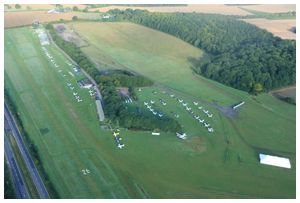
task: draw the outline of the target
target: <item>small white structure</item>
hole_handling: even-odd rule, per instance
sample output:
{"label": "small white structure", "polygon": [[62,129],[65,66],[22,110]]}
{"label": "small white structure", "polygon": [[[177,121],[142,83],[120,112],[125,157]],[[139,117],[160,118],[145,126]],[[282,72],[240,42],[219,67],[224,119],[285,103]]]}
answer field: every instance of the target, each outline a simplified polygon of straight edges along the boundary
{"label": "small white structure", "polygon": [[244,104],[245,102],[244,101],[234,106],[233,105],[233,109],[236,109]]}
{"label": "small white structure", "polygon": [[275,156],[263,154],[260,153],[259,156],[261,165],[262,164],[263,164],[275,166],[279,167],[288,168],[289,168],[290,170],[291,166],[290,162],[288,158],[286,158]]}
{"label": "small white structure", "polygon": [[197,107],[198,103],[199,102],[193,102],[195,106],[196,105]]}
{"label": "small white structure", "polygon": [[160,133],[158,132],[152,132],[152,135],[160,135]]}

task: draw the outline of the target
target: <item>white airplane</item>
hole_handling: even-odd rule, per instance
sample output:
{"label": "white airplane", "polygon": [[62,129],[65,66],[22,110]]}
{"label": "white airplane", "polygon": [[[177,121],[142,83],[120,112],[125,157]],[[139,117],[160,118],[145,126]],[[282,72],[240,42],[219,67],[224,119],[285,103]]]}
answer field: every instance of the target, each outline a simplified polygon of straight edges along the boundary
{"label": "white airplane", "polygon": [[120,132],[113,132],[113,134],[115,137],[120,134],[118,133]]}
{"label": "white airplane", "polygon": [[166,106],[166,102],[162,102],[163,105]]}
{"label": "white airplane", "polygon": [[183,106],[187,106],[187,103],[183,103]]}
{"label": "white airplane", "polygon": [[77,99],[77,102],[82,102],[82,100],[81,99]]}
{"label": "white airplane", "polygon": [[158,112],[153,112],[154,115],[158,114],[156,113]]}
{"label": "white airplane", "polygon": [[71,90],[75,89],[73,88],[75,87],[70,87]]}
{"label": "white airplane", "polygon": [[74,92],[73,91],[73,95],[75,96],[79,93]]}
{"label": "white airplane", "polygon": [[126,145],[123,144],[118,144],[118,148],[121,149]]}
{"label": "white airplane", "polygon": [[200,120],[202,119],[199,119],[199,122],[202,123],[204,122],[204,119]]}
{"label": "white airplane", "polygon": [[151,100],[150,103],[153,104],[156,102]]}
{"label": "white airplane", "polygon": [[182,103],[184,101],[179,99],[178,98],[179,103]]}
{"label": "white airplane", "polygon": [[206,127],[207,127],[211,126],[207,123],[204,123],[205,128]]}
{"label": "white airplane", "polygon": [[152,107],[148,106],[146,107],[149,109]]}
{"label": "white airplane", "polygon": [[71,86],[71,83],[67,83],[67,86]]}
{"label": "white airplane", "polygon": [[176,95],[172,94],[171,93],[170,97],[174,97]]}
{"label": "white airplane", "polygon": [[158,114],[159,117],[162,117],[164,115],[162,114]]}
{"label": "white airplane", "polygon": [[198,103],[199,102],[193,102],[195,106],[196,105],[197,107]]}
{"label": "white airplane", "polygon": [[209,133],[210,132],[213,132],[214,131],[213,128],[208,128]]}
{"label": "white airplane", "polygon": [[191,110],[191,107],[186,107],[186,110],[189,111]]}
{"label": "white airplane", "polygon": [[213,115],[214,114],[207,114],[207,116],[211,118]]}
{"label": "white airplane", "polygon": [[91,172],[87,169],[86,168],[86,173],[90,173]]}
{"label": "white airplane", "polygon": [[148,105],[148,102],[144,102],[144,105]]}
{"label": "white airplane", "polygon": [[82,171],[84,175],[87,175],[84,169]]}
{"label": "white airplane", "polygon": [[203,112],[207,114],[208,112],[208,110],[203,110]]}
{"label": "white airplane", "polygon": [[81,99],[79,98],[81,97],[76,95],[75,98],[77,99]]}
{"label": "white airplane", "polygon": [[194,116],[194,118],[198,120],[199,118],[199,116]]}
{"label": "white airplane", "polygon": [[199,110],[202,109],[202,106],[199,106],[198,108]]}

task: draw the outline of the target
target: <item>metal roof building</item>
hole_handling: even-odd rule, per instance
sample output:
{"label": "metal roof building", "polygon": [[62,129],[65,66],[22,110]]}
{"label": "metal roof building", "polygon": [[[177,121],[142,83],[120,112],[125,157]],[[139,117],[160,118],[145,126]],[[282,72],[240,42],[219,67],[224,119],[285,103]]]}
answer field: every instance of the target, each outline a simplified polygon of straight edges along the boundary
{"label": "metal roof building", "polygon": [[287,168],[291,168],[290,160],[287,158],[286,158],[275,156],[263,154],[259,154],[260,162],[262,164],[270,165],[280,167]]}

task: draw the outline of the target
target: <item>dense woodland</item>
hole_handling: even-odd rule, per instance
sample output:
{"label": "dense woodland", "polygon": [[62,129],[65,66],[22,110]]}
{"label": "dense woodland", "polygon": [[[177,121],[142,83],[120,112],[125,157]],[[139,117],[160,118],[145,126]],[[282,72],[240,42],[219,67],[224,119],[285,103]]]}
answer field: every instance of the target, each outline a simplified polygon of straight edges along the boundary
{"label": "dense woodland", "polygon": [[206,51],[207,54],[205,58],[199,59],[192,69],[197,73],[232,87],[252,93],[257,93],[288,85],[295,84],[296,80],[296,45],[295,41],[289,40],[283,40],[264,30],[260,29],[255,26],[242,21],[235,17],[213,14],[187,13],[151,13],[147,11],[129,9],[122,11],[116,9],[109,12],[114,16],[107,21],[129,21],[162,31],[175,36],[193,45]]}
{"label": "dense woodland", "polygon": [[162,120],[152,115],[151,116],[137,111],[129,111],[126,107],[121,97],[117,91],[117,87],[129,87],[129,91],[131,92],[133,98],[136,99],[134,88],[137,87],[151,86],[154,82],[140,75],[124,73],[127,71],[111,72],[100,72],[94,65],[75,44],[63,40],[56,32],[52,24],[48,24],[46,27],[57,45],[67,53],[70,57],[94,79],[99,86],[103,99],[104,112],[107,117],[116,124],[118,124],[122,127],[143,130],[152,130],[159,129],[168,132],[176,132],[182,129],[177,121],[172,118],[165,116]]}

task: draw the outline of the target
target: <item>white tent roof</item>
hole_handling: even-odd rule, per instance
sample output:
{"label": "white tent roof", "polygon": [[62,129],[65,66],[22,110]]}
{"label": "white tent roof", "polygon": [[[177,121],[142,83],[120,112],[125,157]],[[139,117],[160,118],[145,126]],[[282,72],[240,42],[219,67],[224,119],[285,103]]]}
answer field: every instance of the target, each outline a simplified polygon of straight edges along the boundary
{"label": "white tent roof", "polygon": [[287,168],[291,168],[291,165],[289,159],[287,158],[280,157],[274,156],[263,154],[259,154],[260,162],[262,164],[272,165],[275,166]]}

